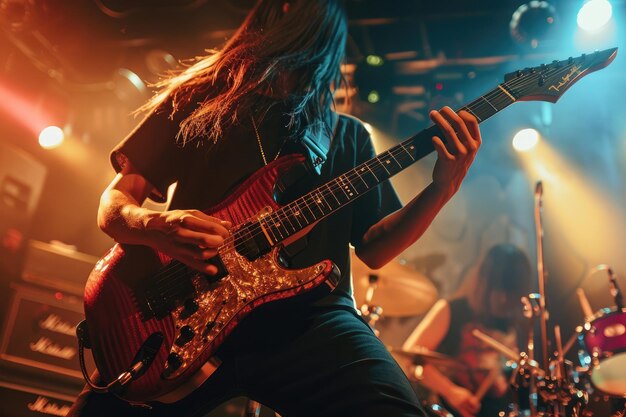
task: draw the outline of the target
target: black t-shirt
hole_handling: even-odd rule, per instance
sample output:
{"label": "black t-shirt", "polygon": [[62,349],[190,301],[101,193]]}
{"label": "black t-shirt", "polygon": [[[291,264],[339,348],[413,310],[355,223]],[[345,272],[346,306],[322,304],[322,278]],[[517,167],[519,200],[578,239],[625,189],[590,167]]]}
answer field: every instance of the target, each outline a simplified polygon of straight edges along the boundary
{"label": "black t-shirt", "polygon": [[[164,201],[169,184],[177,182],[176,190],[170,204],[170,209],[193,209],[208,210],[226,198],[245,178],[265,166],[251,119],[242,118],[238,125],[234,126],[215,144],[202,140],[193,140],[183,145],[176,139],[180,121],[189,113],[179,112],[170,119],[171,105],[166,104],[148,116],[121,142],[111,152],[111,161],[116,171],[120,171],[125,161],[129,160],[133,165],[156,189],[150,197],[156,201]],[[307,236],[307,246],[291,259],[292,267],[304,267],[325,259],[330,259],[336,264],[342,273],[341,281],[332,294],[317,303],[323,305],[340,305],[353,307],[349,262],[349,243],[356,247],[360,245],[364,234],[374,224],[402,206],[390,183],[386,181],[350,204],[318,223]],[[372,158],[375,154],[369,134],[360,121],[350,116],[340,115],[326,161],[322,167],[320,182],[326,182]],[[277,154],[284,155],[290,146],[284,146],[288,139],[287,119],[283,106],[275,106],[263,119],[257,122],[262,145],[268,162],[274,159]]]}

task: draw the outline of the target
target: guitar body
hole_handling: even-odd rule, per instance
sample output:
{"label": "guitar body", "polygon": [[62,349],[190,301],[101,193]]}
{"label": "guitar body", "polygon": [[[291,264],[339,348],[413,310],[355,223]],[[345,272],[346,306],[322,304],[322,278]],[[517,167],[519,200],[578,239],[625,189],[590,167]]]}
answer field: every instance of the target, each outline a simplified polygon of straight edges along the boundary
{"label": "guitar body", "polygon": [[[281,245],[276,246],[268,253],[251,261],[236,251],[232,240],[220,248],[219,253],[226,275],[218,280],[188,270],[165,255],[144,246],[117,244],[97,263],[87,282],[84,297],[85,314],[94,358],[103,381],[109,383],[129,369],[148,338],[156,334],[163,338],[149,367],[135,380],[129,383],[119,395],[130,402],[143,402],[152,400],[171,402],[183,397],[208,378],[217,365],[217,361],[211,361],[216,350],[242,319],[253,310],[269,302],[289,298],[316,288],[326,293],[334,288],[338,280],[337,268],[328,260],[303,269],[293,270],[284,268],[278,260]],[[272,197],[274,184],[281,173],[300,161],[302,157],[288,156],[277,160],[255,173],[224,201],[206,213],[239,225],[265,211],[279,208]],[[153,282],[161,282],[160,294],[175,293],[178,286],[186,287],[188,291],[170,307],[168,314],[154,314],[155,303],[159,301],[151,289]],[[177,273],[177,279],[170,278]]]}

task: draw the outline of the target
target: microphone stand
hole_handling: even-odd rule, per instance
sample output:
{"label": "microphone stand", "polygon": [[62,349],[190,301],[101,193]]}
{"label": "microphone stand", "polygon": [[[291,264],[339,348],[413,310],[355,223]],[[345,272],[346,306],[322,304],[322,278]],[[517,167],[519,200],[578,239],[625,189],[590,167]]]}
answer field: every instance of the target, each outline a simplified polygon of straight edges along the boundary
{"label": "microphone stand", "polygon": [[618,284],[614,273],[611,267],[607,267],[607,271],[609,276],[610,294],[614,299],[616,306],[617,311],[622,311],[624,308],[624,304],[622,294]]}
{"label": "microphone stand", "polygon": [[550,365],[548,354],[549,349],[548,344],[548,339],[547,326],[549,317],[546,302],[544,265],[543,258],[543,231],[541,215],[542,211],[542,204],[543,186],[541,181],[538,181],[535,188],[535,207],[534,211],[535,219],[537,246],[537,261],[538,279],[539,301],[539,307],[540,331],[542,342],[542,361],[543,369],[548,370]]}

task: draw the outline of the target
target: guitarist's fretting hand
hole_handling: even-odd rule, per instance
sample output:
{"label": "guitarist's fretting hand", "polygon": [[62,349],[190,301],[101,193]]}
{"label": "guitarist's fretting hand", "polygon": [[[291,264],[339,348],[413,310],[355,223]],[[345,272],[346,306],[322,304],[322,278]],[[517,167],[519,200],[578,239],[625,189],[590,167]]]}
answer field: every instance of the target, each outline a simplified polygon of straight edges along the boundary
{"label": "guitarist's fretting hand", "polygon": [[217,267],[205,261],[216,255],[218,248],[229,234],[230,223],[207,215],[197,210],[175,210],[160,212],[141,207],[142,203],[154,189],[148,180],[138,173],[131,163],[127,162],[121,171],[102,195],[98,215],[98,223],[101,229],[119,243],[136,244],[148,246],[173,258],[201,272],[211,275],[217,274]]}
{"label": "guitarist's fretting hand", "polygon": [[449,107],[445,107],[438,111],[432,111],[430,115],[431,119],[442,131],[446,139],[445,144],[439,136],[433,137],[433,144],[438,154],[438,158],[434,168],[432,176],[434,185],[440,188],[448,188],[453,194],[458,190],[471,165],[482,142],[481,136],[477,119],[467,111],[462,111],[457,114]]}
{"label": "guitarist's fretting hand", "polygon": [[433,181],[424,190],[401,209],[389,215],[371,227],[366,233],[360,246],[355,253],[372,269],[380,268],[414,243],[423,234],[442,207],[458,190],[469,169],[482,142],[477,119],[469,113],[462,111],[457,114],[447,106],[438,111],[431,111],[430,117],[443,133],[443,139],[437,136],[431,138],[438,155],[432,175]]}

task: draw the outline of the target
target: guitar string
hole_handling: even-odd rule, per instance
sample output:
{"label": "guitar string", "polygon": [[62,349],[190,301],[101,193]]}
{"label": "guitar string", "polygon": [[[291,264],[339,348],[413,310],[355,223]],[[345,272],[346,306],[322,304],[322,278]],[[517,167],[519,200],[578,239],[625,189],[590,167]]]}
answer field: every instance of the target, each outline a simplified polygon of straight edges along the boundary
{"label": "guitar string", "polygon": [[[289,220],[289,210],[293,218],[294,212],[294,205],[296,205],[297,211],[302,212],[299,202],[301,199],[307,209],[316,217],[311,208],[316,204],[319,206],[312,194],[326,185],[328,191],[320,191],[318,192],[332,212],[333,208],[327,201],[325,197],[332,196],[336,198],[335,195],[338,190],[343,190],[343,186],[337,183],[337,179],[346,178],[355,191],[351,180],[363,180],[357,170],[357,169],[376,160],[380,166],[367,167],[374,175],[377,173],[383,176],[388,173],[381,161],[380,157],[385,154],[389,154],[393,158],[402,155],[406,158],[408,152],[404,146],[404,141],[397,146],[379,155],[330,181],[291,203],[282,207],[279,211],[268,215],[277,229],[284,220],[273,218],[281,215],[280,211],[285,211],[283,218]],[[497,87],[458,110],[467,110],[473,113],[472,108],[477,112],[481,113],[481,109],[489,109],[496,108],[494,114],[512,104],[510,97],[508,97]],[[525,88],[530,87],[534,88],[534,84],[540,76],[549,77],[554,76],[554,73],[563,72],[575,64],[573,63],[543,73],[539,72],[526,74],[526,77],[517,77],[507,82],[502,83],[498,86],[505,86],[515,90],[522,98],[525,94],[521,93]],[[190,269],[186,265],[179,261],[174,260],[171,264],[161,270],[159,273],[161,281],[171,278],[171,273],[175,274],[179,272],[183,269]],[[243,235],[236,237],[240,239],[251,239],[263,233],[260,223],[266,217],[262,217],[257,223],[253,223]],[[218,248],[218,253],[223,252],[220,249],[226,248],[235,238],[236,232],[226,239],[222,245]],[[277,242],[279,240],[272,231],[272,235]],[[504,99],[499,102],[495,101],[499,98]],[[340,202],[336,209],[340,208],[342,204]],[[504,104],[502,108],[498,108],[500,104]],[[330,212],[321,217],[320,219],[331,213]],[[236,248],[229,248],[229,252]],[[483,98],[486,102],[479,101]],[[347,202],[343,204],[347,204],[350,200],[349,197]],[[308,220],[305,215],[303,220]],[[289,221],[294,229],[293,223]],[[285,226],[284,231],[288,232]],[[396,150],[396,155],[392,154]],[[374,184],[371,188],[379,184]],[[407,141],[411,141],[410,137]],[[280,229],[276,230],[280,233]]]}

